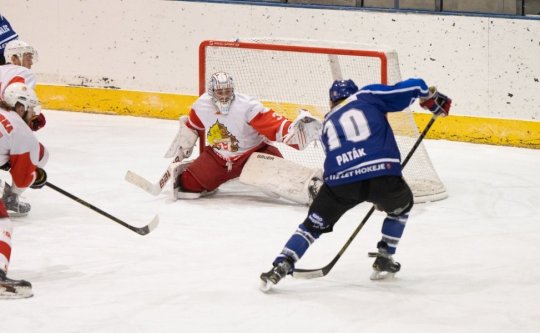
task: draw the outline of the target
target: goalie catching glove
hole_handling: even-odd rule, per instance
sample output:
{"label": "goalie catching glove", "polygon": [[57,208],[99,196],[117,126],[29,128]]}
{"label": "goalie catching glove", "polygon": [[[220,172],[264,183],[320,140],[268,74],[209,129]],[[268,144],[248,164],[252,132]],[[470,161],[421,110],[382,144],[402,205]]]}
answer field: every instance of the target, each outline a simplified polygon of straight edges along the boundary
{"label": "goalie catching glove", "polygon": [[439,93],[435,86],[429,87],[429,92],[428,96],[424,98],[420,98],[420,106],[425,109],[430,110],[433,114],[437,116],[444,117],[448,115],[451,107],[452,100],[445,95],[441,93]]}
{"label": "goalie catching glove", "polygon": [[321,121],[314,117],[309,111],[303,109],[299,109],[299,114],[290,126],[288,132],[285,136],[283,142],[289,145],[297,145],[300,150],[304,149],[312,142],[319,139],[322,126]]}

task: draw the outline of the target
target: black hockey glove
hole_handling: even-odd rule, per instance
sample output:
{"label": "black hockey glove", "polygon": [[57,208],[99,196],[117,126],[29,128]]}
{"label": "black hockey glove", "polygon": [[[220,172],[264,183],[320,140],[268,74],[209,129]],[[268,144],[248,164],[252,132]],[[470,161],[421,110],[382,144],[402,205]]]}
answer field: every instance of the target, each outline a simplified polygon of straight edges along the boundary
{"label": "black hockey glove", "polygon": [[37,189],[41,189],[45,184],[47,180],[47,174],[44,169],[37,167],[35,173],[36,171],[36,178],[34,182],[30,186],[30,188]]}
{"label": "black hockey glove", "polygon": [[7,162],[1,166],[0,167],[1,170],[8,171],[11,169],[10,161]]}

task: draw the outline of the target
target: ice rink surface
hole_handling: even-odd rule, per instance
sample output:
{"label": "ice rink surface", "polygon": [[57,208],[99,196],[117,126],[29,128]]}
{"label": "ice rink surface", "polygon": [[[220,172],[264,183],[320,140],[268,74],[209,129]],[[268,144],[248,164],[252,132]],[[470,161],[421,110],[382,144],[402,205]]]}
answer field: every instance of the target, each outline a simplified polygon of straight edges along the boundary
{"label": "ice rink surface", "polygon": [[[267,197],[237,183],[226,184],[215,196],[193,201],[171,201],[169,187],[156,198],[123,180],[128,168],[156,182],[169,162],[163,156],[177,130],[177,121],[53,111],[45,111],[48,123],[37,135],[52,153],[47,169],[50,182],[133,225],[144,226],[158,213],[161,222],[155,231],[146,236],[140,236],[49,188],[26,191],[22,196],[33,205],[28,217],[14,219],[13,251],[9,277],[32,281],[35,296],[29,299],[0,301],[0,332],[250,332],[416,333],[421,332],[540,332],[540,150],[427,140],[425,144],[437,171],[450,193],[447,199],[414,207],[396,256],[403,268],[393,281],[374,282],[369,280],[372,260],[366,253],[375,249],[384,215],[375,213],[327,277],[311,280],[284,279],[269,295],[258,291],[259,274],[269,269],[273,259],[306,214],[307,208]],[[327,264],[337,253],[371,206],[364,204],[347,213],[337,225],[334,232],[321,237],[298,264],[298,268],[318,268]]]}

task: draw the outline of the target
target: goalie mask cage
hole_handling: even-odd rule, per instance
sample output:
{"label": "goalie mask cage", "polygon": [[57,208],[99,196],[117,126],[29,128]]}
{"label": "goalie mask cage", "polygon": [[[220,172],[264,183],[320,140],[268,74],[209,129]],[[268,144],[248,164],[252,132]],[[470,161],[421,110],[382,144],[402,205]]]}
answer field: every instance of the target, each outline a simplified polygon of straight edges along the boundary
{"label": "goalie mask cage", "polygon": [[[199,94],[204,94],[209,77],[216,71],[225,71],[231,74],[235,83],[235,91],[252,96],[260,100],[264,105],[293,120],[301,108],[308,110],[318,118],[323,119],[325,113],[330,109],[328,91],[333,81],[337,79],[352,79],[360,87],[374,83],[393,84],[402,80],[396,51],[362,45],[341,44],[333,42],[258,39],[246,41],[219,41],[211,40],[203,41],[199,47]],[[446,199],[447,193],[434,168],[422,142],[404,170],[404,175],[414,194],[416,202],[425,202]],[[411,111],[408,109],[402,112],[388,113],[388,118],[395,134],[402,157],[406,156],[420,135]],[[323,167],[324,153],[320,143],[315,142],[301,152],[282,144],[275,143],[286,158],[309,167]]]}

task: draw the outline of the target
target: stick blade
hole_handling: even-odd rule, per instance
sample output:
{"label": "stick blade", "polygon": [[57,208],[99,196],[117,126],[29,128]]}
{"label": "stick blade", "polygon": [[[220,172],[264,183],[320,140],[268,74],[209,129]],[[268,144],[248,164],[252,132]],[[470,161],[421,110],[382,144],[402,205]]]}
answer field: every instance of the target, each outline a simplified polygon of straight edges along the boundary
{"label": "stick blade", "polygon": [[158,226],[159,222],[159,215],[155,215],[151,222],[147,225],[149,231],[147,232],[152,232]]}
{"label": "stick blade", "polygon": [[310,269],[312,270],[306,269],[295,269],[292,275],[294,278],[303,279],[311,279],[318,278],[322,277],[326,275],[324,269]]}
{"label": "stick blade", "polygon": [[148,234],[154,230],[155,229],[156,229],[159,223],[159,215],[156,215],[151,221],[149,224],[143,227],[139,228],[133,228],[132,230],[143,236]]}
{"label": "stick blade", "polygon": [[160,194],[162,189],[159,185],[160,184],[154,184],[150,182],[141,176],[129,170],[126,172],[125,179],[126,181],[134,185],[155,196],[159,195]]}

